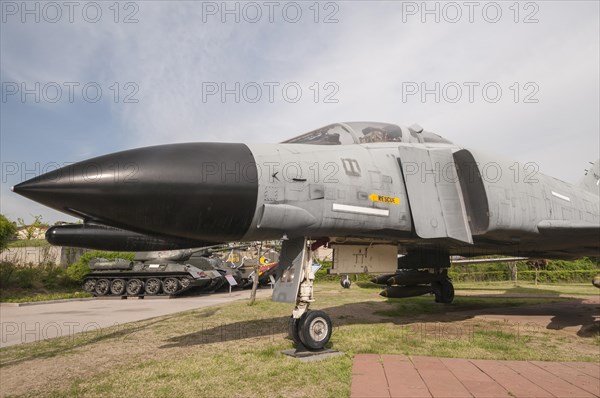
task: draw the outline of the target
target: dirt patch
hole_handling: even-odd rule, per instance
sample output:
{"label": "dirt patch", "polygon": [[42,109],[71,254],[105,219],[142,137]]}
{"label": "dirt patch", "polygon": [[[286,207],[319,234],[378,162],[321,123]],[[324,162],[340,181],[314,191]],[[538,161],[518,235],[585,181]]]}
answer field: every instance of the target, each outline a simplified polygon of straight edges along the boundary
{"label": "dirt patch", "polygon": [[356,303],[351,306],[346,306],[334,307],[327,310],[327,312],[333,320],[337,320],[340,325],[352,322],[370,323],[387,322],[390,318],[376,313],[385,304],[380,302],[368,302]]}
{"label": "dirt patch", "polygon": [[[74,382],[83,380],[79,385],[89,384],[85,380],[104,374],[108,375],[138,366],[142,362],[158,363],[174,358],[184,358],[201,351],[203,355],[234,355],[239,349],[252,350],[255,345],[234,334],[265,322],[285,321],[289,315],[288,308],[271,307],[265,303],[265,309],[243,306],[234,307],[224,306],[157,318],[125,325],[121,329],[97,339],[83,339],[72,344],[54,346],[52,341],[46,342],[47,346],[31,345],[32,352],[28,353],[20,360],[18,354],[12,362],[4,362],[0,370],[0,395],[43,395],[52,391],[70,388]],[[391,305],[381,301],[367,301],[333,305],[326,309],[337,325],[364,325],[365,329],[372,325],[405,325],[430,323],[428,331],[434,330],[431,325],[442,322],[467,330],[479,330],[468,324],[481,323],[488,325],[494,322],[535,325],[539,328],[519,329],[518,333],[540,337],[531,343],[543,349],[545,344],[552,344],[560,350],[590,355],[590,338],[598,329],[600,298],[594,297],[589,299],[503,308],[495,308],[425,314],[410,314],[400,317],[392,317],[375,313]],[[256,335],[250,338],[267,338],[279,344],[285,342],[283,333],[268,336],[257,330]],[[256,316],[245,315],[246,319],[232,322],[234,311],[258,311]],[[219,341],[203,342],[218,332],[232,335],[232,338]],[[218,328],[220,322],[230,322],[229,326]],[[204,327],[212,323],[218,327],[208,330]],[[498,333],[497,341],[504,338],[502,333]],[[500,332],[515,330],[499,328]]]}
{"label": "dirt patch", "polygon": [[473,312],[466,311],[460,314],[467,315],[473,314],[475,319],[499,321],[521,325],[538,325],[550,330],[559,330],[582,337],[593,337],[598,336],[598,323],[600,323],[600,297],[589,297],[584,299],[572,300],[562,302],[510,308],[497,308],[491,309],[485,314],[480,314]]}

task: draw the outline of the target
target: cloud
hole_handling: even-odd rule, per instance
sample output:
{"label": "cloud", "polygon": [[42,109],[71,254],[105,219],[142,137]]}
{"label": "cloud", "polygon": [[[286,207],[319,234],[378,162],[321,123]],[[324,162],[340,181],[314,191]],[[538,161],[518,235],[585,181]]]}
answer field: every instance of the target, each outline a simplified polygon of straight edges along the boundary
{"label": "cloud", "polygon": [[[537,23],[526,24],[521,21],[533,10],[521,8],[517,24],[509,3],[501,3],[503,13],[500,23],[487,23],[478,8],[471,24],[466,19],[466,8],[459,23],[433,22],[433,15],[426,15],[428,23],[421,23],[421,15],[401,14],[407,2],[340,2],[338,10],[321,8],[316,24],[309,3],[302,3],[303,18],[297,23],[288,23],[277,8],[272,24],[265,16],[257,23],[233,22],[233,15],[225,15],[228,23],[220,23],[221,14],[206,15],[206,2],[182,2],[175,5],[158,2],[139,2],[135,15],[139,23],[114,23],[108,3],[102,3],[104,14],[99,23],[21,24],[11,20],[2,26],[2,81],[62,81],[97,82],[104,88],[103,105],[82,104],[94,115],[94,122],[107,132],[81,135],[82,145],[71,139],[74,154],[97,150],[108,151],[161,143],[193,141],[217,141],[276,142],[332,122],[348,120],[378,120],[409,125],[415,122],[457,143],[525,161],[537,161],[542,171],[566,180],[576,180],[586,163],[599,157],[598,81],[600,37],[597,2],[538,2]],[[425,84],[430,90],[437,82],[442,86],[455,82],[464,88],[460,102],[452,103],[443,98],[437,104],[429,94],[423,103],[418,95],[402,98],[407,83]],[[262,88],[261,100],[252,104],[242,98],[238,104],[230,93],[222,103],[219,95],[205,96],[208,83],[230,89],[255,84]],[[491,81],[502,87],[502,99],[494,104],[482,98],[481,86]],[[67,119],[81,114],[80,107],[69,104],[27,104],[22,106],[60,109]],[[302,98],[297,102],[287,101],[281,89],[288,82],[302,88]],[[19,153],[12,137],[2,130],[3,152]],[[478,82],[474,102],[468,102],[465,82]],[[527,82],[536,84],[538,103],[524,103],[524,97],[533,92]],[[268,82],[276,82],[274,102],[268,102]],[[321,23],[333,11],[339,23]],[[57,133],[57,152],[61,134],[74,134],[67,128]],[[117,82],[118,102],[109,87]],[[445,7],[444,3],[428,3],[428,7]],[[128,94],[138,102],[123,102]],[[325,103],[326,94],[338,102]],[[128,10],[121,9],[121,21]],[[515,89],[520,99],[514,103]]]}

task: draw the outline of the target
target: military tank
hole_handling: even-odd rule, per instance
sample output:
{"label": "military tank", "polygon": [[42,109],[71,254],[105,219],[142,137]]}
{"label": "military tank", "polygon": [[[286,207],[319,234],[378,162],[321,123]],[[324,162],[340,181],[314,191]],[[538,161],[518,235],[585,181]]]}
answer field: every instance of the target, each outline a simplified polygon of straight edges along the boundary
{"label": "military tank", "polygon": [[121,259],[111,260],[100,258],[91,260],[89,265],[91,272],[83,278],[83,289],[95,296],[140,296],[178,295],[193,288],[201,288],[216,285],[221,278],[220,274],[211,270],[204,270],[181,261],[188,253],[170,252],[166,254],[146,253],[137,253],[133,261]]}
{"label": "military tank", "polygon": [[258,282],[259,286],[264,286],[270,283],[270,276],[276,274],[279,264],[279,253],[271,249],[259,255],[258,251],[251,253],[249,257],[238,255],[236,256],[234,251],[221,258],[224,262],[221,267],[228,270],[236,279],[239,287],[243,289],[250,288],[253,284],[254,275],[258,268]]}
{"label": "military tank", "polygon": [[[177,295],[193,290],[197,292],[214,292],[229,285],[225,275],[231,275],[237,282],[236,288],[249,288],[252,284],[252,275],[255,269],[251,261],[247,261],[242,255],[238,261],[232,261],[232,256],[219,256],[223,251],[231,251],[230,247],[221,248],[209,247],[205,248],[152,252],[140,252],[136,253],[133,261],[121,259],[109,260],[101,258],[93,259],[89,264],[91,272],[83,278],[83,289],[96,296],[144,296]],[[259,282],[268,281],[268,276],[274,272],[277,264],[267,264],[266,266],[261,264],[259,275]]]}

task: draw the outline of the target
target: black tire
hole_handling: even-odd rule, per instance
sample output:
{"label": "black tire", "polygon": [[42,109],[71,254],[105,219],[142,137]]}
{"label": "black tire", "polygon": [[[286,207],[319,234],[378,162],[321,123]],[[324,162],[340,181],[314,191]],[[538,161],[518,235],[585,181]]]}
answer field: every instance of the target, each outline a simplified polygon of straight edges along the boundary
{"label": "black tire", "polygon": [[169,277],[171,278],[166,278],[162,283],[163,292],[169,295],[175,294],[180,288],[180,284],[177,278],[173,278]]}
{"label": "black tire", "polygon": [[301,323],[301,321],[306,313],[301,316],[301,317],[297,319],[292,316],[290,316],[288,323],[288,338],[289,338],[297,345],[302,344],[299,333],[299,326]]}
{"label": "black tire", "polygon": [[349,289],[351,286],[351,280],[347,277],[343,278],[342,278],[340,282],[341,286],[345,289]]}
{"label": "black tire", "polygon": [[126,283],[124,279],[117,278],[119,279],[114,279],[111,283],[111,285],[110,290],[113,295],[117,295],[118,296],[123,295],[126,289]]}
{"label": "black tire", "polygon": [[98,279],[96,283],[94,291],[99,296],[103,296],[107,294],[109,292],[110,288],[110,283],[108,279]]}
{"label": "black tire", "polygon": [[448,280],[445,280],[440,282],[436,282],[434,285],[435,302],[440,303],[448,304],[452,303],[455,294],[454,289],[452,282]]}
{"label": "black tire", "polygon": [[297,325],[298,324],[298,320],[292,316],[291,315],[288,321],[288,338],[292,340],[295,344],[297,344],[301,343],[299,337]]}
{"label": "black tire", "polygon": [[83,290],[89,293],[94,293],[96,284],[96,280],[92,278],[86,278],[83,282],[82,286]]}
{"label": "black tire", "polygon": [[146,281],[145,286],[145,291],[147,295],[155,295],[159,294],[162,285],[161,281],[157,278],[150,278]]}
{"label": "black tire", "polygon": [[303,316],[298,326],[300,339],[303,345],[308,349],[314,351],[323,349],[329,341],[332,331],[332,325],[330,317],[324,311],[308,311]]}
{"label": "black tire", "polygon": [[131,279],[127,281],[126,288],[127,294],[130,296],[135,296],[139,295],[142,291],[143,286],[143,282],[139,279]]}

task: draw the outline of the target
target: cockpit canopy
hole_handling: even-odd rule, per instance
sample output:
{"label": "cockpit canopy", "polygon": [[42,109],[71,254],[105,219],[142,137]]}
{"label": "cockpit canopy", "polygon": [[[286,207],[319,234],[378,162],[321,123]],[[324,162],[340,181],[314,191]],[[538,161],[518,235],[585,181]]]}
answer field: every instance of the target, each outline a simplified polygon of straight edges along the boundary
{"label": "cockpit canopy", "polygon": [[385,142],[424,143],[442,143],[451,144],[451,142],[436,134],[425,131],[420,126],[416,125],[409,127],[402,127],[392,124],[376,122],[348,122],[344,123],[335,123],[301,135],[283,142],[286,143],[320,145],[342,145]]}

